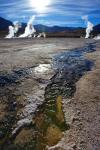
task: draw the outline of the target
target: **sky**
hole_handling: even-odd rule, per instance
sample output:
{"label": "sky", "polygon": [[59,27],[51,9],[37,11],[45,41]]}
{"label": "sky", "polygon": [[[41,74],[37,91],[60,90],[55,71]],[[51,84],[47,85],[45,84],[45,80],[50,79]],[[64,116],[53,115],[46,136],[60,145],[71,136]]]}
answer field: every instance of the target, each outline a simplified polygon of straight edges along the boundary
{"label": "sky", "polygon": [[36,17],[34,23],[35,24],[42,24],[50,26],[56,25],[61,26],[81,27],[85,27],[86,25],[86,24],[83,19],[82,21],[82,16],[87,15],[88,15],[89,20],[95,25],[99,23],[100,23],[100,0],[0,0],[0,17],[13,21],[26,22],[30,19],[31,16],[35,15]]}

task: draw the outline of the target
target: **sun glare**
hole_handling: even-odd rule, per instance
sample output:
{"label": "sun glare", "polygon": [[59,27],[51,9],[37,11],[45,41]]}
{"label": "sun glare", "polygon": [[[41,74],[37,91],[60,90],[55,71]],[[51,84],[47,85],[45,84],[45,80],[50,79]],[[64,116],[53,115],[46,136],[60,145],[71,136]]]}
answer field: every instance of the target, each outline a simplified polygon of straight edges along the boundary
{"label": "sun glare", "polygon": [[50,5],[51,4],[51,0],[30,0],[30,4],[32,8],[33,7],[35,10],[36,11],[39,13],[46,11],[46,10],[49,4]]}

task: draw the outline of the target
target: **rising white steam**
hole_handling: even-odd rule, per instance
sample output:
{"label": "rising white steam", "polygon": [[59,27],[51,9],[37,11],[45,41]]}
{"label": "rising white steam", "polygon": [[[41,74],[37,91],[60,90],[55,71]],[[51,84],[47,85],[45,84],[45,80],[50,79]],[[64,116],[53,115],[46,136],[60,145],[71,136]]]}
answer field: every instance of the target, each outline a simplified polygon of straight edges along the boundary
{"label": "rising white steam", "polygon": [[21,28],[21,24],[17,21],[15,21],[14,23],[13,21],[14,28],[14,32],[17,33],[18,33],[19,28]]}
{"label": "rising white steam", "polygon": [[40,33],[38,33],[40,34],[36,37],[39,38],[41,37],[46,38],[46,33],[44,32]]}
{"label": "rising white steam", "polygon": [[32,16],[28,22],[26,28],[25,27],[25,32],[21,35],[18,37],[23,38],[28,37],[32,37],[32,36],[36,31],[32,24],[33,24],[34,19],[35,21],[35,16]]}
{"label": "rising white steam", "polygon": [[87,23],[86,34],[85,38],[89,38],[90,36],[91,31],[93,30],[93,26],[94,26],[89,20]]}
{"label": "rising white steam", "polygon": [[88,15],[84,15],[83,17],[82,15],[82,20],[88,21]]}
{"label": "rising white steam", "polygon": [[21,26],[21,24],[17,21],[16,20],[13,24],[13,26],[9,26],[8,30],[9,28],[9,32],[8,35],[4,38],[14,38],[18,32],[18,31]]}
{"label": "rising white steam", "polygon": [[[19,38],[21,38],[30,37],[28,38],[32,37],[36,38],[35,37],[39,38],[42,37],[46,38],[46,33],[44,32],[37,34],[35,29],[33,25],[33,23],[36,17],[34,16],[32,16],[28,22],[26,27],[24,33],[19,36]],[[17,34],[19,30],[20,27],[21,29],[21,24],[17,21],[13,22],[13,25],[11,26],[9,26],[9,32],[7,36],[4,38],[13,38],[18,37],[18,34]]]}
{"label": "rising white steam", "polygon": [[100,35],[96,35],[98,36],[94,37],[95,40],[100,40]]}
{"label": "rising white steam", "polygon": [[37,16],[32,16],[28,22],[27,24],[32,24],[36,17]]}
{"label": "rising white steam", "polygon": [[86,30],[86,34],[85,38],[89,38],[90,36],[90,34],[93,29],[94,25],[88,20],[88,16],[86,15],[81,17],[83,18],[82,19],[86,21],[87,26]]}
{"label": "rising white steam", "polygon": [[9,32],[7,36],[4,38],[13,38],[14,36],[14,27],[13,26],[9,26]]}

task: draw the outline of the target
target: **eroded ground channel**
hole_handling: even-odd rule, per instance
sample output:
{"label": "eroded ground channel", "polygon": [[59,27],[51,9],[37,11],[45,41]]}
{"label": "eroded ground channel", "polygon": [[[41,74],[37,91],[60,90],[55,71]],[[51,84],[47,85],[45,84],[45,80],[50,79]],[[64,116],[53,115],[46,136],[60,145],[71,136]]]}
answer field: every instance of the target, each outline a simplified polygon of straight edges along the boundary
{"label": "eroded ground channel", "polygon": [[78,48],[74,48],[70,50],[63,50],[57,54],[53,55],[51,61],[46,63],[37,64],[17,69],[14,68],[10,71],[0,71],[0,107],[1,111],[0,120],[0,149],[3,150],[42,150],[47,149],[52,146],[55,145],[62,139],[64,131],[69,130],[70,126],[65,119],[63,108],[63,99],[72,98],[76,90],[76,83],[86,72],[91,70],[93,66],[93,62],[85,58],[86,53],[95,52],[95,43],[87,43],[82,47]]}

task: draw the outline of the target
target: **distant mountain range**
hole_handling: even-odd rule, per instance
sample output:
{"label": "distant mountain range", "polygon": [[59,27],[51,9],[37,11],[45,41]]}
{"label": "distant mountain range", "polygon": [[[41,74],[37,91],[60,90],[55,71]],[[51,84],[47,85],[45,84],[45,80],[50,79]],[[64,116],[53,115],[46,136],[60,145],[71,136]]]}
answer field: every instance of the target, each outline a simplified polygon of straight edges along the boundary
{"label": "distant mountain range", "polygon": [[[82,28],[70,27],[66,27],[54,26],[50,27],[40,24],[36,24],[38,25],[34,25],[35,29],[39,32],[43,31],[46,32],[58,32],[69,31],[73,31],[77,29],[84,29]],[[8,26],[12,25],[12,22],[1,17],[0,18],[0,30],[8,30]],[[28,24],[25,23],[22,23],[22,28],[26,28],[24,27]]]}
{"label": "distant mountain range", "polygon": [[50,27],[39,24],[38,25],[34,25],[34,26],[36,30],[42,32],[40,31],[49,32],[58,32],[69,31],[73,31],[77,29],[81,29],[80,28],[70,27],[64,27],[56,26],[52,26]]}
{"label": "distant mountain range", "polygon": [[0,17],[0,30],[7,30],[8,28],[8,26],[12,25],[12,22],[3,18]]}
{"label": "distant mountain range", "polygon": [[100,24],[99,24],[94,27],[94,31],[95,33],[99,33],[100,35]]}
{"label": "distant mountain range", "polygon": [[[85,33],[85,28],[79,27],[67,27],[55,26],[49,27],[51,26],[47,26],[40,24],[36,24],[38,25],[34,25],[35,28],[37,32],[45,32],[50,33],[51,37],[53,33],[60,33],[61,36],[62,34],[62,36],[67,34],[68,36],[68,34],[72,35],[73,32],[75,36],[76,33],[77,36],[81,36],[82,34],[82,37]],[[12,22],[1,17],[0,18],[0,31],[6,31],[8,30],[8,26],[12,25],[13,24]],[[95,34],[100,34],[100,24],[99,24],[95,26],[93,32]],[[20,32],[24,32],[24,30],[27,24],[26,23],[22,23],[22,29],[21,27]]]}

